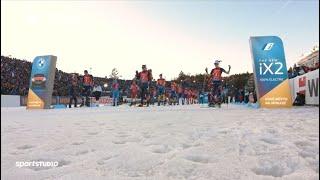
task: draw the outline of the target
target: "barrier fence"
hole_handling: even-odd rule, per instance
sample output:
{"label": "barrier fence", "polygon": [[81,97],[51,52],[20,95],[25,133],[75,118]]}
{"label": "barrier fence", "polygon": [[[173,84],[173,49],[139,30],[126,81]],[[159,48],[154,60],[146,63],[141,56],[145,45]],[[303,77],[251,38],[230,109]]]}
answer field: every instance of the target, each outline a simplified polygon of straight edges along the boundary
{"label": "barrier fence", "polygon": [[297,92],[305,94],[305,101],[307,105],[319,105],[319,69],[312,71],[307,73],[303,75],[298,76],[289,80],[292,98],[293,102],[297,96]]}
{"label": "barrier fence", "polygon": [[[68,105],[70,101],[70,97],[66,96],[53,96],[51,105],[61,104]],[[103,104],[110,105],[112,104],[112,98],[111,98],[107,96],[102,96],[104,97],[100,97],[99,102],[99,104]],[[26,106],[27,102],[27,96],[20,96],[20,106]],[[94,97],[90,97],[90,101],[93,103],[97,103]],[[77,99],[77,103],[80,104],[82,103],[82,98],[78,97]],[[74,104],[74,103],[75,102],[71,103]]]}

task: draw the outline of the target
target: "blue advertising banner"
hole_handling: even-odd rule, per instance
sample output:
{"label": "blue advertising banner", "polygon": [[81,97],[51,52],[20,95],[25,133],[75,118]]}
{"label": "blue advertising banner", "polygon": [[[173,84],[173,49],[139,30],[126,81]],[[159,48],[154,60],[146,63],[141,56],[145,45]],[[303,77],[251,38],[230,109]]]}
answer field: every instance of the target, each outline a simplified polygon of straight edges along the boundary
{"label": "blue advertising banner", "polygon": [[261,107],[292,107],[292,102],[289,83],[287,70],[285,57],[283,44],[282,40],[276,36],[258,36],[256,37],[250,37],[250,44],[253,63],[254,76],[257,94],[258,99]]}
{"label": "blue advertising banner", "polygon": [[37,56],[34,60],[32,65],[32,69],[29,88],[28,98],[27,105],[27,109],[45,109],[50,108],[51,103],[52,99],[52,94],[55,75],[56,62],[57,58],[56,56],[49,55],[47,56]]}

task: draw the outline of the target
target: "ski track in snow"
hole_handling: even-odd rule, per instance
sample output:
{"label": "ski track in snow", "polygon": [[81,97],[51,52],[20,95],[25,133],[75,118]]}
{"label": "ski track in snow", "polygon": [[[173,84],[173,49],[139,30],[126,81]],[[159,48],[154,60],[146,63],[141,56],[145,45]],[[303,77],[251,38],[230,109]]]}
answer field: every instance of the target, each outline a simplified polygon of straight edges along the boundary
{"label": "ski track in snow", "polygon": [[[228,179],[319,179],[319,107],[295,107],[291,109],[252,109],[238,105],[225,105],[220,109],[201,108],[197,105],[182,106],[138,108],[124,106],[112,107],[45,110],[34,110],[28,111],[23,108],[1,108],[1,136],[2,142],[1,179],[215,179],[219,180]],[[20,168],[15,166],[16,161],[59,161],[59,167],[24,167]]]}

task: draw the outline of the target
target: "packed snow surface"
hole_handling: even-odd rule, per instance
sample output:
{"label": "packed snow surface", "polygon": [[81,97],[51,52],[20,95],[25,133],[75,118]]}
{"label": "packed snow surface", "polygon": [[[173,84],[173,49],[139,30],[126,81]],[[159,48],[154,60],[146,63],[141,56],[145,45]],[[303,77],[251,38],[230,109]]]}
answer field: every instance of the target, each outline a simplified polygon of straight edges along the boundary
{"label": "packed snow surface", "polygon": [[[197,105],[181,106],[139,108],[125,106],[115,107],[38,110],[27,110],[23,108],[1,108],[1,179],[138,179],[215,179],[219,180],[240,179],[289,179],[319,179],[319,107],[296,107],[289,109],[255,109],[237,105],[225,105],[220,109],[201,108]],[[17,167],[15,163],[22,161],[58,161],[59,165],[55,167]]]}

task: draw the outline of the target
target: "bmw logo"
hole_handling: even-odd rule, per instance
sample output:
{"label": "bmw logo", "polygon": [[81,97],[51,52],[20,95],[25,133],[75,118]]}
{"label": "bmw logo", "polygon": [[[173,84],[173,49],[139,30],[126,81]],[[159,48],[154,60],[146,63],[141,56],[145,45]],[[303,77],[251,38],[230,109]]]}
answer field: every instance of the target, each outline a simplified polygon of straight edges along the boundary
{"label": "bmw logo", "polygon": [[41,57],[38,61],[38,66],[39,68],[43,68],[45,65],[45,60],[42,58]]}

